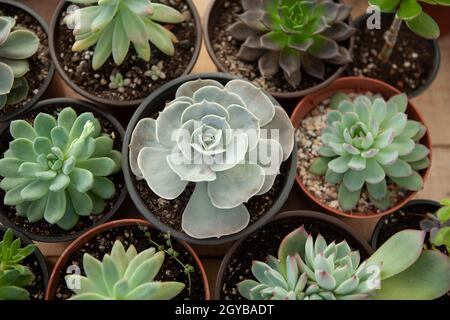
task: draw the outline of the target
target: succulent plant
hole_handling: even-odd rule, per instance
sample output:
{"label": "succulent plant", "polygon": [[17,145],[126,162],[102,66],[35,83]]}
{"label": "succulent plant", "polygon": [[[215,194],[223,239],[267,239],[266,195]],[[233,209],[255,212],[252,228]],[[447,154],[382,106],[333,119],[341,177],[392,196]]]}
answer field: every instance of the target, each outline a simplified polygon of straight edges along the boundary
{"label": "succulent plant", "polygon": [[337,300],[386,299],[432,299],[437,298],[446,293],[450,288],[450,261],[439,253],[427,251],[422,252],[424,240],[424,232],[412,230],[401,231],[393,236],[368,259],[360,264],[360,255],[358,251],[352,251],[347,242],[343,241],[337,244],[333,242],[329,244],[320,234],[314,239],[312,235],[308,234],[302,226],[286,236],[281,243],[278,252],[278,258],[269,255],[266,263],[255,261],[252,266],[252,272],[256,280],[244,280],[238,284],[238,290],[244,298],[252,300]]}
{"label": "succulent plant", "polygon": [[437,39],[440,35],[439,25],[434,20],[434,19],[423,10],[420,1],[432,5],[450,6],[450,1],[446,0],[369,0],[369,5],[377,7],[382,13],[395,13],[395,17],[389,30],[387,30],[384,36],[386,42],[379,55],[379,58],[384,62],[388,61],[392,53],[397,41],[399,32],[404,21],[409,29],[419,36],[428,39]]}
{"label": "succulent plant", "polygon": [[24,76],[29,72],[29,64],[27,60],[36,53],[39,47],[39,39],[32,31],[22,28],[16,27],[16,22],[14,18],[0,15],[0,110],[7,105],[17,104],[27,97],[29,88],[28,83]]}
{"label": "succulent plant", "polygon": [[121,241],[117,240],[114,244],[110,255],[105,254],[101,262],[87,253],[83,255],[83,266],[86,276],[83,276],[75,274],[67,275],[65,279],[68,288],[74,291],[75,295],[69,300],[168,300],[177,296],[185,287],[183,283],[171,281],[163,282],[154,280],[160,270],[166,256],[163,251],[156,252],[155,248],[150,248],[139,253],[132,244],[126,251]]}
{"label": "succulent plant", "polygon": [[0,188],[7,192],[4,198],[4,205],[15,206],[18,215],[26,217],[31,224],[44,219],[51,224],[57,224],[60,228],[68,230],[74,227],[79,220],[79,216],[86,216],[103,213],[105,206],[105,200],[113,198],[115,191],[115,184],[107,177],[120,170],[121,158],[121,153],[113,149],[113,140],[109,134],[102,134],[102,128],[98,119],[89,111],[78,116],[72,108],[68,107],[60,112],[57,118],[45,113],[39,113],[31,124],[24,120],[16,120],[11,123],[10,130],[13,139],[0,162],[0,176],[4,177],[0,183]]}
{"label": "succulent plant", "polygon": [[447,248],[447,252],[450,253],[450,199],[445,199],[440,202],[442,206],[435,214],[429,213],[427,214],[427,218],[420,222],[421,229],[426,231],[430,233],[430,238],[433,245],[438,246],[444,246]]}
{"label": "succulent plant", "polygon": [[178,40],[173,33],[158,23],[177,24],[184,21],[184,16],[175,9],[161,3],[152,3],[148,0],[68,0],[73,3],[87,6],[72,11],[63,21],[74,30],[75,41],[72,50],[77,52],[86,50],[95,45],[95,49],[92,64],[94,70],[100,69],[112,54],[115,63],[120,66],[124,61],[132,44],[138,56],[145,61],[150,61],[151,55],[150,42],[163,53],[170,56],[174,54],[174,43]]}
{"label": "succulent plant", "polygon": [[347,95],[339,94],[333,97],[331,104],[334,109],[327,114],[327,121],[328,125],[322,132],[322,145],[319,150],[320,157],[311,164],[310,171],[315,175],[325,175],[326,182],[339,185],[339,193],[338,198],[340,206],[344,211],[351,211],[359,201],[363,187],[365,186],[371,201],[378,209],[385,210],[392,205],[387,183],[387,177],[399,187],[412,191],[417,191],[423,189],[423,180],[418,171],[427,168],[430,164],[428,157],[430,150],[419,142],[426,132],[426,127],[417,121],[409,120],[405,113],[408,103],[407,95],[396,95],[387,102],[382,98],[372,98],[362,95],[352,101]]}
{"label": "succulent plant", "polygon": [[338,43],[348,39],[356,32],[347,22],[352,7],[329,0],[242,0],[244,13],[239,16],[239,20],[227,29],[233,38],[239,41],[244,41],[238,54],[238,58],[244,61],[258,61],[259,71],[265,78],[269,78],[278,73],[281,69],[290,85],[295,87],[302,81],[302,70],[315,78],[324,79],[325,73],[325,62],[337,65],[344,65],[352,60],[349,51],[343,46]]}
{"label": "succulent plant", "polygon": [[150,70],[148,70],[143,74],[148,77],[149,77],[154,81],[156,81],[160,79],[166,79],[166,75],[164,71],[163,70],[163,61],[160,61],[157,65],[153,65]]}
{"label": "succulent plant", "polygon": [[249,213],[244,204],[253,196],[264,194],[270,190],[278,173],[282,162],[288,158],[293,150],[294,138],[294,129],[285,111],[274,103],[262,90],[243,80],[231,80],[225,87],[215,80],[199,80],[187,82],[178,88],[175,99],[165,107],[157,119],[144,118],[136,126],[132,135],[130,147],[130,167],[138,179],[145,179],[151,190],[160,197],[166,199],[174,199],[182,194],[189,182],[195,183],[195,189],[184,211],[182,219],[182,228],[189,235],[196,238],[220,237],[238,232],[245,228],[249,221]]}
{"label": "succulent plant", "polygon": [[11,229],[8,229],[4,234],[3,239],[0,243],[0,300],[27,300],[30,298],[30,294],[25,288],[31,284],[35,277],[31,270],[26,266],[22,265],[23,260],[33,253],[35,249],[35,246],[31,244],[22,248],[20,238],[13,240],[13,233]]}
{"label": "succulent plant", "polygon": [[109,87],[111,89],[117,89],[118,91],[123,93],[125,91],[125,87],[129,86],[131,83],[131,79],[128,78],[124,79],[122,74],[119,72],[118,72],[113,75],[110,76],[110,80]]}

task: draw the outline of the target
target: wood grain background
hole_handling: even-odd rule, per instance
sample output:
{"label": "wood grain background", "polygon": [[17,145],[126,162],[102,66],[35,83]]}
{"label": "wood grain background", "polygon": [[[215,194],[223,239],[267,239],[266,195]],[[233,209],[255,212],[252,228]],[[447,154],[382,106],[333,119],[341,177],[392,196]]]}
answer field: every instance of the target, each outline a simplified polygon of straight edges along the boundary
{"label": "wood grain background", "polygon": [[[433,85],[422,95],[413,101],[424,116],[433,140],[433,154],[434,160],[430,176],[425,185],[424,190],[419,193],[417,198],[425,198],[437,200],[450,196],[450,68],[450,35],[439,40],[442,52],[442,62],[440,71]],[[213,290],[217,271],[223,255],[229,246],[215,247],[196,246],[195,248],[199,253],[207,271],[212,291]],[[59,0],[25,0],[19,1],[32,7],[49,22]],[[305,199],[297,185],[295,185],[287,202],[283,209],[287,210],[304,209],[315,209],[311,202]],[[56,75],[47,94],[47,97],[78,97],[71,89],[66,86],[60,78]],[[372,231],[378,219],[372,219],[364,221],[357,221],[349,219],[343,219],[363,235],[366,239],[370,239]],[[68,244],[48,244],[38,243],[51,264],[55,262]],[[194,69],[193,73],[217,71],[206,50],[203,46],[199,59]],[[135,217],[140,216],[129,198],[114,218]],[[354,6],[354,16],[361,14],[367,6],[367,0],[345,0]],[[205,11],[211,0],[194,0],[201,17],[203,17]]]}

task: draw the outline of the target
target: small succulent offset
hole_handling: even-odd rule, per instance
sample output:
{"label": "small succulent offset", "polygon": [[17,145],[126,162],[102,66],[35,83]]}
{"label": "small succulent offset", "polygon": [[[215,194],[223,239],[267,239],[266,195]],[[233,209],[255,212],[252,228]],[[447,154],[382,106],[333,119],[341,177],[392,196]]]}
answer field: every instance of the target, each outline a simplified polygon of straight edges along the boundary
{"label": "small succulent offset", "polygon": [[39,39],[32,31],[22,28],[16,27],[16,22],[14,18],[2,16],[0,12],[0,110],[7,105],[11,105],[16,104],[22,101],[27,97],[29,88],[28,83],[24,76],[29,72],[29,64],[27,59],[33,56],[39,49]]}
{"label": "small succulent offset", "polygon": [[447,248],[447,252],[450,253],[450,199],[445,199],[440,202],[442,206],[435,214],[427,213],[427,218],[420,222],[421,229],[426,231],[430,233],[430,239],[432,244],[436,246],[444,246]]}
{"label": "small succulent offset", "polygon": [[112,198],[115,193],[115,186],[108,176],[119,171],[121,167],[121,153],[113,149],[113,138],[107,134],[102,134],[102,128],[98,119],[89,111],[78,116],[72,108],[68,107],[60,112],[57,118],[45,113],[41,113],[36,116],[33,125],[23,120],[16,120],[11,123],[10,130],[13,139],[0,162],[0,176],[4,177],[0,183],[0,188],[5,191],[4,204],[10,206],[15,206],[18,215],[27,218],[31,224],[44,219],[51,224],[56,224],[64,230],[69,230],[77,224],[79,217],[103,213],[105,206],[105,200]]}
{"label": "small succulent offset", "polygon": [[350,211],[355,208],[360,198],[362,189],[366,186],[371,202],[381,210],[386,210],[392,205],[387,182],[387,178],[403,189],[417,191],[423,189],[423,180],[418,171],[429,167],[429,149],[419,142],[426,132],[426,128],[420,123],[409,119],[405,112],[409,103],[406,95],[396,95],[386,102],[383,98],[374,98],[362,95],[352,101],[347,95],[339,94],[334,96],[331,102],[333,110],[327,114],[327,121],[328,125],[322,132],[322,145],[319,150],[320,157],[313,162],[309,171],[316,175],[325,175],[326,182],[339,185],[339,191],[338,198],[341,209],[345,211]]}
{"label": "small succulent offset", "polygon": [[387,62],[392,54],[394,48],[398,39],[398,35],[404,21],[409,29],[421,37],[428,39],[437,39],[440,35],[440,31],[439,26],[434,19],[423,10],[420,1],[432,5],[437,5],[450,6],[450,1],[446,0],[369,0],[369,5],[378,7],[381,12],[386,13],[395,13],[395,17],[389,30],[387,30],[384,36],[385,40],[385,44],[379,54],[379,58],[384,62]]}
{"label": "small succulent offset", "polygon": [[8,229],[5,233],[1,242],[0,240],[0,300],[29,300],[30,296],[29,292],[25,288],[31,284],[35,277],[31,270],[26,266],[22,265],[23,260],[33,253],[35,249],[35,246],[31,244],[22,248],[20,238],[13,240],[13,233],[11,229]]}
{"label": "small succulent offset", "polygon": [[160,61],[157,65],[153,65],[150,70],[148,70],[143,74],[148,77],[149,77],[154,81],[156,81],[162,79],[166,79],[166,74],[163,70],[163,68],[164,66],[162,61]]}
{"label": "small succulent offset", "polygon": [[[225,87],[214,80],[198,80],[184,83],[177,91],[176,99],[167,105],[157,119],[144,118],[135,126],[130,145],[130,166],[137,179],[145,179],[151,190],[160,197],[166,199],[174,199],[181,195],[190,182],[195,183],[195,189],[184,211],[182,219],[182,228],[189,235],[195,238],[221,237],[241,231],[248,225],[250,216],[244,203],[254,196],[264,194],[272,188],[282,162],[289,158],[294,146],[294,129],[285,111],[274,103],[262,90],[243,80],[231,80]],[[274,131],[278,136],[271,136]]]}
{"label": "small succulent offset", "polygon": [[95,45],[95,49],[92,64],[94,70],[100,69],[112,54],[115,63],[120,66],[124,61],[132,44],[138,56],[145,61],[150,61],[151,55],[150,43],[154,44],[160,51],[171,57],[174,53],[174,44],[177,40],[175,35],[159,23],[177,24],[183,22],[185,18],[182,14],[173,8],[159,3],[153,3],[149,0],[68,0],[74,4],[89,5],[79,8],[67,15],[64,21],[68,26],[74,28],[75,42],[73,46],[73,51],[83,51]]}
{"label": "small succulent offset", "polygon": [[291,86],[296,87],[302,80],[302,70],[315,78],[324,79],[325,73],[325,63],[343,65],[351,61],[351,56],[348,50],[338,42],[349,39],[356,30],[347,23],[351,10],[349,6],[329,0],[241,0],[245,12],[239,16],[239,20],[227,29],[235,40],[244,41],[238,54],[238,58],[244,61],[258,61],[258,66],[261,73],[265,78],[270,78],[281,70]]}
{"label": "small succulent offset", "polygon": [[266,263],[255,261],[252,266],[252,272],[256,280],[244,280],[238,284],[238,290],[244,298],[253,300],[336,300],[389,299],[435,299],[446,293],[450,288],[450,261],[440,253],[429,251],[422,252],[424,240],[424,232],[412,230],[401,231],[393,236],[368,259],[361,263],[359,251],[352,251],[347,241],[327,243],[320,234],[314,239],[312,235],[307,233],[303,226],[284,237],[278,251],[278,258],[269,255]]}
{"label": "small succulent offset", "polygon": [[129,86],[131,83],[131,79],[128,78],[124,79],[122,74],[119,72],[118,72],[113,75],[110,76],[110,80],[109,87],[111,89],[116,89],[120,92],[122,93],[125,91],[125,87]]}
{"label": "small succulent offset", "polygon": [[105,254],[101,262],[87,253],[83,255],[83,266],[86,276],[77,275],[75,274],[67,275],[65,279],[68,288],[74,291],[75,295],[70,298],[70,300],[168,300],[177,296],[185,287],[183,283],[171,281],[163,282],[154,280],[160,270],[166,256],[163,251],[156,252],[155,248],[150,248],[139,253],[132,244],[126,251],[121,241],[117,241],[114,243],[111,254]]}

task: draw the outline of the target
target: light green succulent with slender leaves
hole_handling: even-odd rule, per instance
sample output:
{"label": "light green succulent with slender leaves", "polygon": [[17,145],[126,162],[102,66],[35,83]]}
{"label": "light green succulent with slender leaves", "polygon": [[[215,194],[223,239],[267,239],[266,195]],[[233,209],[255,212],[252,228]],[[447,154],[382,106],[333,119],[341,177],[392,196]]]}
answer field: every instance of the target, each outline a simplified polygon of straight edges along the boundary
{"label": "light green succulent with slender leaves", "polygon": [[435,299],[446,293],[450,288],[450,261],[442,254],[430,251],[423,251],[425,232],[410,230],[401,231],[393,236],[368,259],[361,263],[359,251],[352,251],[346,241],[328,244],[320,234],[314,239],[312,235],[308,234],[302,226],[286,236],[281,243],[278,252],[278,258],[269,255],[266,263],[255,261],[252,266],[252,272],[256,280],[244,280],[238,284],[238,290],[244,298],[252,300],[343,300],[378,299]]}
{"label": "light green succulent with slender leaves", "polygon": [[27,59],[33,56],[38,51],[40,42],[38,37],[32,31],[16,26],[16,22],[14,18],[0,15],[0,109],[2,109],[7,105],[13,105],[22,101],[27,97],[29,89],[28,83],[25,76],[29,71],[30,67]]}
{"label": "light green succulent with slender leaves", "polygon": [[178,24],[185,20],[184,16],[172,7],[158,3],[153,3],[149,0],[68,0],[72,3],[86,5],[68,14],[64,20],[68,26],[74,29],[75,42],[72,49],[77,52],[86,50],[95,45],[92,66],[94,70],[101,68],[111,55],[118,66],[124,62],[132,44],[138,56],[145,61],[150,61],[151,55],[150,43],[167,55],[172,56],[175,50],[174,44],[177,40],[176,36],[168,29],[159,23]]}
{"label": "light green succulent with slender leaves", "polygon": [[196,238],[220,237],[241,231],[249,224],[250,215],[244,203],[254,196],[267,193],[272,187],[283,161],[288,159],[294,147],[294,129],[285,111],[274,103],[264,92],[247,81],[239,80],[231,80],[224,86],[217,81],[201,79],[187,82],[178,88],[175,100],[168,104],[156,120],[148,118],[141,119],[133,131],[130,147],[130,166],[137,179],[145,179],[151,190],[160,197],[166,199],[175,199],[182,194],[189,183],[195,183],[195,189],[184,211],[182,219],[182,229],[189,235]]}
{"label": "light green succulent with slender leaves", "polygon": [[418,172],[429,167],[430,163],[428,156],[430,152],[428,148],[419,142],[426,133],[426,127],[418,121],[408,120],[407,112],[408,100],[405,94],[393,96],[387,103],[382,97],[373,99],[364,95],[358,96],[353,102],[347,95],[339,94],[333,97],[331,104],[334,109],[327,114],[327,126],[322,133],[322,145],[319,150],[320,157],[313,162],[309,171],[317,175],[325,175],[326,182],[339,185],[339,191],[338,198],[341,209],[345,211],[350,211],[355,208],[361,196],[362,191],[365,185],[372,203],[381,210],[385,210],[391,206],[390,192],[388,188],[388,179],[403,189],[417,191],[423,189],[423,179]]}
{"label": "light green succulent with slender leaves", "polygon": [[32,283],[35,277],[31,270],[26,266],[22,264],[24,259],[31,255],[35,249],[35,245],[32,244],[22,247],[20,237],[14,240],[12,229],[7,229],[3,236],[3,240],[0,243],[0,300],[30,300],[30,295],[26,288],[28,286]]}
{"label": "light green succulent with slender leaves", "polygon": [[174,298],[184,290],[185,284],[179,282],[169,281],[163,282],[154,280],[159,272],[166,256],[163,251],[156,252],[155,248],[150,248],[139,253],[132,244],[126,251],[121,241],[117,240],[114,244],[111,253],[103,256],[102,261],[97,260],[86,252],[83,257],[83,268],[86,276],[74,274],[65,276],[67,287],[76,293],[69,300],[168,300]]}
{"label": "light green succulent with slender leaves", "polygon": [[431,243],[435,246],[445,246],[449,254],[450,252],[450,199],[445,199],[441,201],[442,207],[435,213],[428,213],[426,218],[420,222],[421,229],[429,232],[430,236]]}
{"label": "light green succulent with slender leaves", "polygon": [[43,219],[51,224],[57,224],[61,229],[69,230],[77,224],[80,216],[88,216],[92,214],[99,214],[104,211],[106,204],[105,200],[111,199],[116,192],[115,184],[107,177],[121,170],[121,153],[113,149],[114,139],[108,134],[104,134],[99,120],[90,112],[85,112],[78,116],[72,108],[68,107],[60,112],[57,118],[45,113],[39,113],[32,124],[24,120],[16,120],[11,123],[10,130],[13,139],[0,162],[0,176],[4,177],[0,183],[0,188],[6,192],[3,200],[5,205],[14,206],[18,215],[26,218],[31,224]]}
{"label": "light green succulent with slender leaves", "polygon": [[341,3],[329,0],[241,0],[244,12],[239,16],[239,20],[228,28],[228,32],[238,41],[243,41],[237,57],[244,61],[257,62],[260,73],[266,78],[270,78],[281,70],[289,84],[294,87],[298,86],[302,79],[302,70],[312,77],[324,79],[326,67],[326,63],[337,65],[344,65],[352,60],[349,51],[341,42],[349,39],[354,33],[355,29],[347,23],[350,16],[351,7]]}

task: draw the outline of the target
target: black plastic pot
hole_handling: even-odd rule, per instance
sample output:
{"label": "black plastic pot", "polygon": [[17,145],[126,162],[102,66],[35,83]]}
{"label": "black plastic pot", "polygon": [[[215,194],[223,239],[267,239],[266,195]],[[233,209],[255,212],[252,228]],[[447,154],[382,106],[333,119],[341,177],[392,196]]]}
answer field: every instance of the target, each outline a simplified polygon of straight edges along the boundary
{"label": "black plastic pot", "polygon": [[280,210],[287,199],[295,179],[296,167],[296,148],[295,144],[291,157],[285,161],[289,164],[288,175],[281,192],[271,209],[264,214],[255,222],[242,231],[238,233],[220,238],[198,239],[193,238],[182,232],[178,231],[163,223],[148,209],[136,188],[134,175],[131,171],[129,164],[129,153],[128,146],[130,143],[132,133],[137,123],[143,118],[150,117],[164,108],[167,101],[174,100],[176,91],[180,85],[188,81],[199,79],[212,79],[225,84],[231,80],[236,79],[234,76],[222,73],[202,73],[181,77],[168,83],[151,94],[140,106],[135,113],[130,121],[126,131],[122,152],[123,156],[123,161],[122,166],[128,191],[134,203],[142,215],[147,219],[158,229],[163,232],[169,232],[176,238],[192,244],[211,245],[217,245],[222,244],[239,239],[253,232],[263,225]]}
{"label": "black plastic pot", "polygon": [[[48,283],[49,279],[49,275],[50,275],[48,266],[45,258],[41,251],[36,246],[36,248],[32,254],[36,260],[37,261],[42,273],[44,285],[43,292],[45,293]],[[32,244],[33,244],[32,240],[24,234],[23,233],[18,231],[14,228],[13,227],[9,229],[11,229],[15,238],[20,238],[21,240],[22,246],[26,246]],[[3,238],[3,234],[7,231],[8,228],[4,226],[0,225],[0,239]]]}
{"label": "black plastic pot", "polygon": [[[238,254],[239,249],[247,242],[255,239],[258,237],[278,237],[280,242],[286,235],[302,225],[304,225],[307,232],[309,232],[312,225],[326,238],[327,231],[338,235],[341,239],[345,239],[352,248],[359,250],[362,260],[366,259],[372,254],[372,250],[366,241],[354,230],[349,226],[337,218],[322,213],[311,211],[291,211],[279,214],[264,227],[243,239],[237,242],[231,247],[221,263],[215,285],[215,300],[224,300],[222,289],[224,285],[225,275],[228,270],[229,263],[235,260],[239,261],[243,261]],[[283,228],[282,234],[274,234],[269,232],[265,232],[266,228],[277,223]],[[269,254],[277,254],[278,245],[274,252],[262,252],[264,259]],[[261,255],[261,250],[265,251],[263,248],[253,247],[254,252]],[[241,274],[245,278],[252,278],[251,274]],[[248,255],[250,252],[245,251],[240,253]],[[337,239],[325,239],[330,242]],[[294,229],[290,225],[295,225]],[[251,262],[248,268],[251,268]],[[237,269],[232,272],[236,273]],[[244,273],[245,270],[240,270]]]}
{"label": "black plastic pot", "polygon": [[[63,242],[72,241],[88,230],[107,221],[114,215],[125,199],[127,192],[125,185],[125,183],[123,183],[122,189],[118,191],[119,195],[116,201],[109,211],[105,214],[91,226],[89,228],[68,234],[55,236],[46,236],[30,233],[22,227],[14,224],[13,222],[9,220],[4,211],[5,207],[0,204],[0,222],[6,226],[10,226],[19,230],[33,240],[41,242]],[[101,110],[100,108],[80,100],[67,98],[56,98],[42,101],[37,104],[21,117],[23,118],[37,113],[41,110],[50,106],[71,106],[79,114],[83,112],[92,112],[95,116],[100,117],[105,119],[113,125],[120,136],[120,140],[123,141],[124,129],[116,119],[109,114]],[[8,145],[12,138],[9,132],[9,125],[0,130],[0,152],[3,153],[8,147]]]}
{"label": "black plastic pot", "polygon": [[[57,30],[61,15],[66,6],[69,1],[61,0],[56,8],[51,21],[49,46],[52,59],[58,73],[69,87],[85,98],[98,104],[113,107],[135,107],[142,103],[144,99],[140,99],[127,101],[115,101],[101,98],[86,91],[81,88],[68,77],[64,69],[64,66],[60,64],[55,46],[55,41],[58,41]],[[192,0],[184,0],[189,8],[195,22],[196,32],[196,36],[194,50],[192,57],[183,75],[186,75],[190,73],[194,67],[198,59],[201,50],[202,40],[202,32],[201,19],[195,6]]]}
{"label": "black plastic pot", "polygon": [[[211,38],[215,25],[218,20],[218,16],[222,15],[221,9],[226,0],[211,0],[205,16],[204,31],[205,44],[208,52],[219,72],[228,72],[228,69],[222,63],[216,55],[213,46]],[[299,91],[291,92],[268,92],[277,99],[296,99],[310,94],[329,85],[341,75],[346,69],[348,65],[343,65],[337,69],[337,71],[331,76],[316,86]],[[352,54],[354,45],[354,36],[349,41],[349,47],[348,47],[350,54]],[[353,26],[353,21],[349,17],[349,24]],[[341,2],[341,0],[335,0]]]}
{"label": "black plastic pot", "polygon": [[[433,68],[430,73],[428,78],[424,84],[412,92],[407,95],[411,99],[416,97],[420,95],[424,92],[429,88],[436,78],[440,68],[441,62],[441,53],[439,43],[437,40],[426,40],[429,41],[433,48],[434,63]],[[359,31],[363,26],[363,25],[369,16],[369,14],[365,14],[355,19],[355,26]],[[382,14],[385,16],[391,14]],[[379,79],[383,81],[383,79]]]}
{"label": "black plastic pot", "polygon": [[[46,91],[48,88],[53,78],[55,70],[55,67],[53,63],[49,67],[48,76],[42,84],[38,92],[24,107],[18,108],[11,112],[3,116],[0,116],[0,122],[6,122],[19,116],[35,105]],[[49,33],[49,29],[47,24],[45,20],[36,12],[29,7],[16,1],[8,0],[0,0],[0,4],[4,4],[18,9],[25,12],[32,17],[41,25],[42,29],[46,32],[50,41]]]}
{"label": "black plastic pot", "polygon": [[[410,216],[414,215],[416,217],[413,217],[414,223],[411,223],[407,226],[401,226],[405,229],[416,229],[420,230],[420,221],[425,218],[426,213],[433,213],[437,211],[441,206],[438,202],[430,200],[422,200],[413,200],[409,202],[399,210],[389,215],[382,217],[378,222],[374,230],[371,241],[371,247],[375,250],[383,243],[380,240],[380,234],[387,231],[385,227],[388,221],[392,221],[392,219],[396,219],[397,223],[399,218],[403,216],[409,215]],[[389,237],[393,235],[391,231],[386,237]]]}

